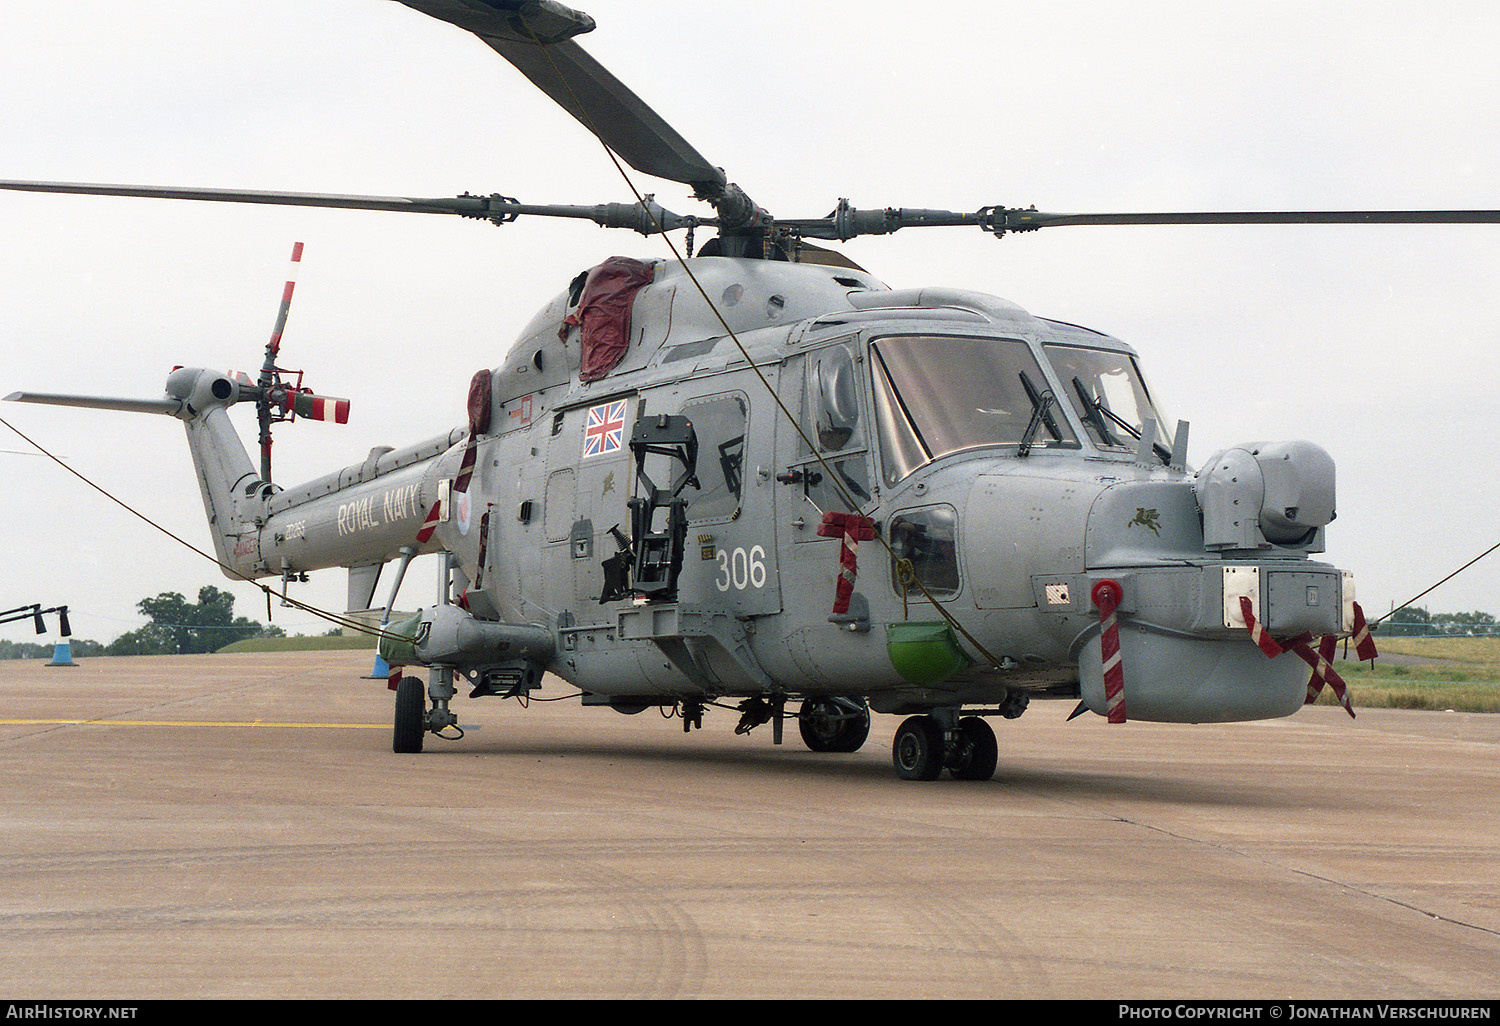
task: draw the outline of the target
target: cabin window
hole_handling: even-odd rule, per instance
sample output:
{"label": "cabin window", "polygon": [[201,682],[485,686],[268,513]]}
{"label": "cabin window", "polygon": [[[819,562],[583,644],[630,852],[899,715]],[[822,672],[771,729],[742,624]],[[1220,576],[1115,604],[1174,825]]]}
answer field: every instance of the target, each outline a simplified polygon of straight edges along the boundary
{"label": "cabin window", "polygon": [[696,473],[699,489],[689,487],[684,494],[688,499],[687,516],[694,522],[733,517],[739,511],[742,494],[747,424],[747,403],[743,396],[731,395],[710,398],[685,405],[682,412],[692,423],[698,446]]}
{"label": "cabin window", "polygon": [[909,598],[920,597],[921,591],[909,578],[913,578],[933,596],[950,596],[959,592],[960,582],[957,546],[957,514],[951,507],[939,506],[899,514],[892,519],[889,532],[892,565],[893,585],[898,593],[905,591]]}
{"label": "cabin window", "polygon": [[[932,336],[897,336],[880,339],[872,347],[883,471],[887,484],[894,484],[925,463],[956,452],[979,447],[1020,444],[1025,438],[1034,414],[1050,387],[1028,344],[1017,340]],[[1077,448],[1079,444],[1056,399],[1045,413],[1029,443],[1036,448],[1058,447]]]}
{"label": "cabin window", "polygon": [[1143,424],[1148,419],[1163,424],[1134,358],[1129,353],[1057,344],[1045,344],[1044,350],[1064,388],[1068,401],[1097,446],[1131,448],[1140,437]]}

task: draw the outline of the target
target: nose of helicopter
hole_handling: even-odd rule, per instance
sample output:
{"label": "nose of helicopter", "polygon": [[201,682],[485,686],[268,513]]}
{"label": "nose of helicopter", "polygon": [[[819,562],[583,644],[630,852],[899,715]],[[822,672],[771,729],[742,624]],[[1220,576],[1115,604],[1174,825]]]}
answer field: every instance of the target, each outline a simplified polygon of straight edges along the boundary
{"label": "nose of helicopter", "polygon": [[[1319,486],[1301,485],[1301,492],[1328,508],[1311,526],[1298,525],[1294,542],[1277,544],[1256,533],[1254,548],[1230,549],[1205,538],[1206,505],[1189,480],[1135,480],[1104,488],[1093,502],[1087,520],[1085,558],[1091,588],[1108,579],[1115,592],[1095,623],[1075,640],[1081,699],[1091,710],[1108,716],[1112,697],[1123,683],[1125,718],[1169,722],[1219,722],[1280,717],[1292,714],[1307,700],[1309,668],[1294,655],[1269,656],[1252,638],[1251,628],[1259,625],[1279,637],[1325,637],[1347,632],[1352,602],[1352,579],[1334,567],[1307,559],[1321,544],[1321,524],[1332,518],[1332,467],[1299,452],[1297,464],[1315,467],[1301,477]],[[1258,483],[1254,503],[1241,503],[1254,530],[1261,533],[1262,488]],[[1219,487],[1218,506],[1234,506],[1227,482]]]}
{"label": "nose of helicopter", "polygon": [[[1124,621],[1118,632],[1118,661],[1122,671],[1125,714],[1129,719],[1162,722],[1225,722],[1283,717],[1293,714],[1305,702],[1308,668],[1293,658],[1268,659],[1245,635],[1226,638],[1172,634],[1144,623]],[[1091,711],[1108,716],[1110,703],[1105,681],[1104,632],[1095,630],[1079,650],[1080,698]]]}

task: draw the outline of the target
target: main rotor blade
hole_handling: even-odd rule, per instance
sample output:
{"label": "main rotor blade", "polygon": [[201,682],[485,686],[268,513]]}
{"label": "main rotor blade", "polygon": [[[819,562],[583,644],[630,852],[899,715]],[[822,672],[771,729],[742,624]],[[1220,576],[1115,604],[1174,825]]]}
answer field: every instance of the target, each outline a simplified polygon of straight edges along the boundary
{"label": "main rotor blade", "polygon": [[690,226],[715,223],[711,220],[675,214],[652,201],[645,207],[638,203],[612,203],[589,206],[524,204],[500,195],[481,196],[467,195],[449,198],[419,198],[127,185],[87,183],[0,180],[0,190],[70,194],[135,197],[457,215],[503,223],[524,215],[588,219],[604,227],[627,228],[646,235]]}
{"label": "main rotor blade", "polygon": [[1067,214],[1041,212],[1033,208],[986,207],[972,213],[916,208],[855,209],[843,198],[828,217],[806,220],[780,220],[779,225],[807,238],[846,240],[867,235],[884,235],[909,227],[976,226],[998,235],[1069,225],[1244,225],[1271,224],[1431,224],[1500,223],[1500,210],[1270,211],[1103,213]]}
{"label": "main rotor blade", "polygon": [[[570,35],[592,30],[593,19],[555,3],[509,2],[502,0],[400,0],[405,6],[470,31],[516,67],[527,78],[637,170],[653,176],[690,185],[699,195],[714,196],[728,184],[723,171],[710,163],[652,109],[571,39],[557,39],[562,11],[576,19]],[[533,17],[533,10],[552,19],[544,23]]]}
{"label": "main rotor blade", "polygon": [[1403,224],[1500,223],[1500,210],[1406,210],[1185,212],[1061,214],[1010,208],[990,208],[986,229],[997,232],[1033,230],[1044,227],[1071,225],[1246,225],[1269,224]]}
{"label": "main rotor blade", "polygon": [[490,212],[490,197],[471,196],[427,199],[416,198],[174,187],[122,185],[89,183],[0,180],[0,189],[13,191],[229,202],[450,214],[485,218]]}

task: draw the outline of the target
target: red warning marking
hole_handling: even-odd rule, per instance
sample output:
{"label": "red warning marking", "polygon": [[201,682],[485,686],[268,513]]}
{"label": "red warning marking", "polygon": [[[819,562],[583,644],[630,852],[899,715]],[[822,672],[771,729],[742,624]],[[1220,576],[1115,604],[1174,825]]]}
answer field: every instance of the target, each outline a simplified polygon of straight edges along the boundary
{"label": "red warning marking", "polygon": [[1100,610],[1101,628],[1101,656],[1108,723],[1127,723],[1124,689],[1122,652],[1120,648],[1117,609],[1124,595],[1121,586],[1113,580],[1101,580],[1092,587],[1091,597]]}

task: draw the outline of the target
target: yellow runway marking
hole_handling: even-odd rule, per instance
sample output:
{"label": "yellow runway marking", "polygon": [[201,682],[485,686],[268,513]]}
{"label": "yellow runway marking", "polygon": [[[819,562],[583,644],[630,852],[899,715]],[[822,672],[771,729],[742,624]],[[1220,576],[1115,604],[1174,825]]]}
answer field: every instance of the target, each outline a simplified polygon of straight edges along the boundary
{"label": "yellow runway marking", "polygon": [[83,719],[2,719],[0,725],[85,725],[110,726],[195,727],[251,727],[310,728],[341,729],[389,729],[389,724],[328,723],[271,721],[161,721],[139,720]]}

